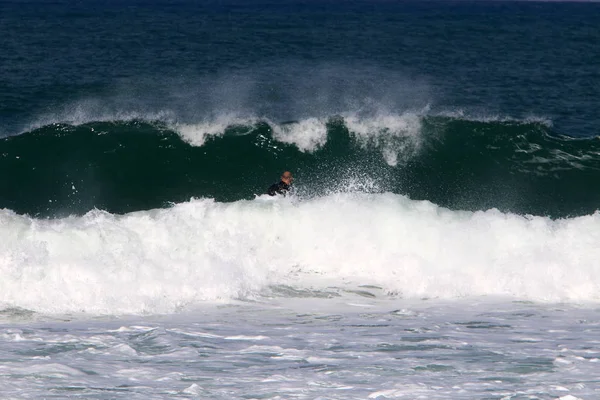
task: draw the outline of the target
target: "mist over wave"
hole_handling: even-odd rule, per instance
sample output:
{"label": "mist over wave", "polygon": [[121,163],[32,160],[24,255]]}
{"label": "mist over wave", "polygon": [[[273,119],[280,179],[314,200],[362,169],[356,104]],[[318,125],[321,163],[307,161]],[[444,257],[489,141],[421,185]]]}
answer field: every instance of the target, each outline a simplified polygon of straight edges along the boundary
{"label": "mist over wave", "polygon": [[195,200],[164,209],[137,212],[120,216],[97,210],[80,217],[50,220],[33,219],[6,211],[0,211],[0,304],[48,313],[86,312],[91,313],[169,313],[207,301],[229,301],[235,299],[258,299],[262,294],[273,295],[270,287],[290,286],[299,290],[333,291],[337,288],[355,290],[361,285],[378,285],[390,295],[412,298],[432,297],[446,299],[475,296],[506,296],[543,301],[595,301],[599,299],[600,216],[596,215],[554,221],[544,217],[524,217],[492,210],[472,213],[447,210],[426,201],[413,201],[399,194],[333,194],[307,201],[268,198],[220,204],[211,200]]}
{"label": "mist over wave", "polygon": [[273,121],[305,120],[309,118],[328,119],[332,114],[355,113],[365,117],[383,113],[395,113],[399,110],[414,111],[423,109],[429,106],[433,98],[425,78],[408,71],[393,70],[366,63],[344,65],[334,62],[308,63],[298,60],[277,60],[267,63],[261,63],[241,70],[230,68],[211,73],[158,77],[150,74],[114,80],[96,91],[87,91],[44,110],[31,110],[30,117],[16,122],[11,129],[0,125],[0,133],[12,134],[30,131],[55,123],[64,123],[74,125],[103,121],[160,120],[171,125],[217,124],[226,116],[230,123],[235,118],[246,121],[257,118]]}

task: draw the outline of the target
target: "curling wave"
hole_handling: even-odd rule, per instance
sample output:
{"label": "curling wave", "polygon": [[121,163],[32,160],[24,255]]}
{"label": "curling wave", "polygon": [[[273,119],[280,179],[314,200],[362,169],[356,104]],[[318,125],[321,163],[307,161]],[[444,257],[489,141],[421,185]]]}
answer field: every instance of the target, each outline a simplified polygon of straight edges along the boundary
{"label": "curling wave", "polygon": [[312,118],[284,123],[255,119],[224,118],[201,124],[182,124],[137,120],[86,123],[81,125],[53,124],[19,135],[0,140],[0,169],[4,172],[0,184],[0,206],[24,215],[59,217],[73,214],[82,215],[96,207],[116,214],[167,206],[197,197],[212,198],[220,202],[254,198],[285,168],[296,172],[299,196],[306,198],[347,191],[386,192],[407,195],[414,200],[428,200],[445,207],[475,211],[495,208],[507,212],[561,217],[592,214],[600,203],[600,144],[595,138],[577,139],[561,136],[544,120],[470,119],[460,115],[442,116],[423,116],[408,113],[365,118],[354,114],[334,116],[328,119]]}

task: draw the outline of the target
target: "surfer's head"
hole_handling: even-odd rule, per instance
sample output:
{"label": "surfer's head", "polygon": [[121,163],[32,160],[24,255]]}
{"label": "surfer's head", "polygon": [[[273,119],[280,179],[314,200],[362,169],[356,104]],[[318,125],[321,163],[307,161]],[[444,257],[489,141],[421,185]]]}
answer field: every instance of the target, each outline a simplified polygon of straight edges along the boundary
{"label": "surfer's head", "polygon": [[287,185],[291,185],[291,184],[293,181],[293,177],[291,173],[292,172],[286,171],[282,174],[281,179],[281,181],[287,184]]}

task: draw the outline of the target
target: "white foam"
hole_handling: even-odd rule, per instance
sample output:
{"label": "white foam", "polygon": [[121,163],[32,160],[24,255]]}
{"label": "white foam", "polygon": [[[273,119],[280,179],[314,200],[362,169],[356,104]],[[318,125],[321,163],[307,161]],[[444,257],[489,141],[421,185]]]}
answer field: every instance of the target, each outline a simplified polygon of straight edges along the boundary
{"label": "white foam", "polygon": [[180,135],[183,140],[194,146],[202,146],[210,136],[219,136],[224,134],[226,129],[233,126],[242,126],[251,127],[258,122],[258,119],[251,117],[245,117],[234,114],[222,114],[212,118],[208,118],[197,123],[170,123],[170,127]]}
{"label": "white foam", "polygon": [[56,378],[63,378],[69,376],[84,376],[86,373],[68,366],[55,363],[33,366],[24,367],[16,363],[3,363],[0,367],[0,375],[16,374],[25,375],[32,375]]}
{"label": "white foam", "polygon": [[[407,160],[417,151],[421,142],[421,116],[415,113],[394,114],[390,113],[381,113],[365,117],[355,113],[346,113],[342,115],[343,121],[350,133],[364,146],[376,146],[380,148],[383,156],[388,164],[394,165]],[[327,143],[327,119],[319,118],[308,118],[289,124],[281,125],[268,121],[273,130],[274,138],[281,142],[293,144],[300,150],[304,152],[312,152],[319,149]]]}
{"label": "white foam", "polygon": [[[222,135],[229,126],[244,126],[251,127],[260,121],[267,122],[272,130],[274,139],[280,142],[293,145],[303,152],[314,152],[326,144],[328,137],[327,127],[328,119],[311,117],[290,123],[281,124],[267,118],[251,117],[241,117],[234,114],[224,114],[199,123],[190,124],[172,123],[168,125],[174,130],[186,141],[195,147],[204,145],[208,137]],[[351,135],[355,136],[363,146],[378,146],[381,150],[385,160],[391,165],[395,165],[410,158],[415,152],[420,144],[421,117],[414,113],[398,114],[380,114],[368,117],[362,117],[355,113],[347,113],[342,117]]]}
{"label": "white foam", "polygon": [[139,212],[121,216],[95,211],[84,216],[53,220],[37,220],[0,210],[0,304],[49,313],[81,312],[100,313],[169,313],[205,301],[226,301],[259,296],[267,285],[289,285],[294,287],[323,289],[331,286],[378,285],[390,293],[413,298],[430,297],[449,298],[489,295],[548,301],[600,301],[600,247],[600,214],[554,221],[544,217],[522,217],[493,210],[477,213],[450,211],[424,201],[412,201],[402,196],[390,194],[339,194],[296,203],[288,199],[265,201],[261,199],[224,204],[208,200],[194,200],[168,209]]}
{"label": "white foam", "polygon": [[421,141],[420,133],[421,131],[421,117],[415,113],[407,113],[399,115],[386,113],[364,118],[356,114],[348,114],[344,115],[344,121],[349,131],[353,134],[365,145],[375,145],[381,148],[384,158],[388,164],[393,166],[397,165],[399,161],[404,161],[411,157],[419,148]]}
{"label": "white foam", "polygon": [[294,144],[302,151],[315,151],[324,145],[327,140],[327,133],[326,120],[315,118],[310,118],[293,123],[284,125],[271,124],[273,125],[274,138],[281,142]]}
{"label": "white foam", "polygon": [[[345,113],[343,117],[344,122],[350,133],[364,146],[375,146],[379,147],[386,162],[391,165],[396,165],[409,159],[417,152],[421,142],[421,116],[415,113],[396,114],[388,113],[383,113],[367,117],[362,117],[355,113]],[[222,135],[227,128],[233,126],[253,126],[259,121],[265,121],[270,125],[275,140],[294,145],[302,152],[314,152],[326,144],[328,136],[327,128],[328,118],[307,118],[292,123],[280,124],[267,118],[249,117],[241,117],[232,115],[221,115],[215,118],[196,124],[184,124],[174,123],[169,126],[180,134],[183,139],[194,146],[203,146],[208,137]]]}

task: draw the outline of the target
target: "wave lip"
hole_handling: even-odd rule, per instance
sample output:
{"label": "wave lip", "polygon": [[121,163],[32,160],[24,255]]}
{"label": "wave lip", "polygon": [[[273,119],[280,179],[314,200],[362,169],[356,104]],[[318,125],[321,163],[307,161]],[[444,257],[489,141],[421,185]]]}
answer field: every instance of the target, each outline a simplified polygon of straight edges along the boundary
{"label": "wave lip", "polygon": [[451,299],[476,296],[503,296],[540,301],[595,302],[599,301],[600,271],[598,267],[600,228],[600,214],[554,221],[543,217],[525,217],[492,210],[473,213],[447,210],[425,201],[416,201],[394,194],[353,194],[332,195],[301,202],[265,199],[220,204],[211,200],[195,200],[166,209],[138,212],[120,216],[98,211],[79,217],[51,220],[39,220],[17,215],[9,211],[0,211],[0,273],[0,303],[5,307],[16,307],[46,313],[84,312],[106,314],[137,313],[169,313],[204,302],[218,302],[258,297],[267,287],[285,285],[304,290],[325,291],[331,286],[354,288],[361,285],[376,285],[388,293],[410,298],[432,298]]}
{"label": "wave lip", "polygon": [[197,123],[184,123],[170,122],[167,126],[179,134],[183,140],[191,145],[200,147],[204,145],[209,138],[221,137],[226,131],[241,127],[243,132],[247,133],[253,130],[253,127],[260,121],[254,117],[244,117],[234,114],[225,114]]}

